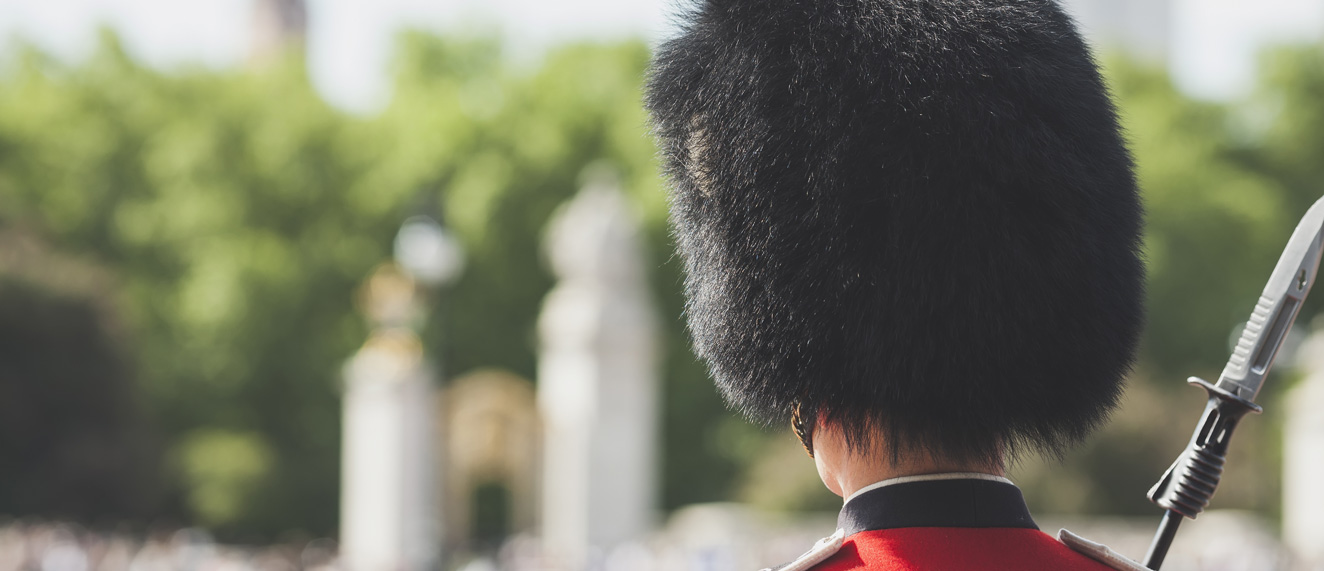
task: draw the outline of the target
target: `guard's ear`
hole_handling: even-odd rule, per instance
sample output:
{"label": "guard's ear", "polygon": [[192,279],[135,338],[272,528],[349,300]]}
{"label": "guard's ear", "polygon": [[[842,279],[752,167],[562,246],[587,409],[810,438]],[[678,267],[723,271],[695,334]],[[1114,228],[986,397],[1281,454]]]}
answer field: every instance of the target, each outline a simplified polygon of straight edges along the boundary
{"label": "guard's ear", "polygon": [[[819,430],[824,418],[810,410],[806,410],[801,401],[797,400],[793,403],[791,419],[791,427],[793,432],[799,439],[802,445],[810,457],[814,458],[813,437]],[[812,420],[808,417],[812,416]]]}

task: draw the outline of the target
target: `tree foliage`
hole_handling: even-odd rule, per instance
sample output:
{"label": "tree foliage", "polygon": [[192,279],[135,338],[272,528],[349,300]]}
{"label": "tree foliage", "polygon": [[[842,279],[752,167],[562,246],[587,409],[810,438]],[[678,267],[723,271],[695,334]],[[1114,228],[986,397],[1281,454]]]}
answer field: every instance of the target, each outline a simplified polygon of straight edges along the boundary
{"label": "tree foliage", "polygon": [[[1178,92],[1165,72],[1115,60],[1107,70],[1136,159],[1147,211],[1145,241],[1148,272],[1148,322],[1132,387],[1113,423],[1090,443],[1061,462],[1029,462],[1021,468],[1031,502],[1058,511],[1155,514],[1144,495],[1190,438],[1206,395],[1183,383],[1189,375],[1215,380],[1294,227],[1309,206],[1324,193],[1324,173],[1307,157],[1324,151],[1324,141],[1309,124],[1324,113],[1324,99],[1312,96],[1321,79],[1318,48],[1288,51],[1289,57],[1275,57],[1257,99],[1233,105],[1194,101]],[[1242,422],[1217,499],[1219,506],[1275,511],[1278,506],[1279,455],[1275,416]],[[1290,355],[1285,355],[1259,400],[1270,410],[1281,409],[1277,399],[1291,379]],[[1322,307],[1318,292],[1302,311],[1296,332],[1308,332],[1312,316]]]}
{"label": "tree foliage", "polygon": [[[732,460],[697,445],[725,413],[687,349],[679,320],[678,265],[671,259],[664,204],[638,94],[648,52],[641,44],[568,46],[532,69],[516,68],[503,59],[498,41],[482,38],[449,40],[409,33],[401,41],[395,100],[380,117],[359,120],[330,108],[311,90],[297,57],[263,70],[157,72],[132,62],[109,35],[93,59],[70,68],[27,50],[0,79],[0,225],[28,228],[55,249],[105,267],[117,277],[112,296],[125,321],[124,345],[134,376],[124,390],[140,394],[152,426],[163,438],[161,493],[134,506],[91,515],[129,516],[158,512],[207,525],[235,538],[269,538],[289,528],[330,535],[335,530],[339,480],[339,368],[367,333],[352,303],[357,286],[373,266],[387,258],[394,230],[406,216],[422,213],[444,218],[466,246],[468,262],[463,278],[435,304],[427,339],[449,377],[477,367],[501,367],[536,378],[534,325],[542,298],[553,283],[541,261],[542,229],[554,209],[579,188],[585,167],[608,164],[638,205],[647,230],[662,311],[670,318],[665,335],[668,419],[667,505],[724,498],[736,466]],[[91,384],[113,381],[95,374],[80,381]],[[39,382],[28,377],[7,379],[16,384]]]}
{"label": "tree foliage", "polygon": [[[364,273],[383,257],[393,227],[382,217],[359,216],[352,185],[368,167],[360,148],[362,126],[329,108],[312,92],[296,63],[254,74],[193,71],[169,75],[145,69],[127,58],[110,36],[92,60],[69,69],[29,52],[15,61],[0,92],[0,216],[5,224],[28,226],[55,248],[109,268],[117,276],[113,295],[126,323],[135,387],[166,444],[161,464],[165,485],[153,508],[221,528],[269,535],[294,526],[326,533],[335,519],[338,481],[338,409],[336,379],[340,363],[362,338],[363,329],[347,303]],[[198,470],[193,459],[206,454],[217,463],[241,462],[263,449],[275,451],[254,469],[222,474]]]}

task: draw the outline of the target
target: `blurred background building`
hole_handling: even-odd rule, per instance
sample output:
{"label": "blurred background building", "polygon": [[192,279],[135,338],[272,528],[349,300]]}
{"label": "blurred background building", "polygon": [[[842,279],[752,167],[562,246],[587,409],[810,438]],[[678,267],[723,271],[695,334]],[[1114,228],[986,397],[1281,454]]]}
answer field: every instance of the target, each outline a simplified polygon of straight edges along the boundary
{"label": "blurred background building", "polygon": [[[0,0],[0,220],[0,518],[0,569],[458,569],[751,570],[792,559],[831,529],[840,500],[828,493],[788,432],[764,432],[727,411],[689,349],[681,320],[680,267],[670,247],[665,196],[638,96],[650,48],[670,33],[666,0],[476,1],[230,0]],[[1324,190],[1324,0],[1066,0],[1100,55],[1132,141],[1148,209],[1149,327],[1127,399],[1108,428],[1064,460],[1024,459],[1012,470],[1046,531],[1064,526],[1139,558],[1159,517],[1143,495],[1187,440],[1204,399],[1182,381],[1189,375],[1215,376],[1296,220]],[[1321,343],[1314,336],[1323,293],[1304,308],[1294,343],[1261,398],[1267,414],[1244,421],[1212,512],[1184,527],[1165,569],[1314,569],[1324,565],[1324,499],[1315,483],[1323,457]]]}
{"label": "blurred background building", "polygon": [[256,65],[272,58],[279,57],[288,51],[302,52],[305,48],[308,25],[308,15],[306,3],[302,0],[255,0],[252,10],[252,20],[249,59]]}

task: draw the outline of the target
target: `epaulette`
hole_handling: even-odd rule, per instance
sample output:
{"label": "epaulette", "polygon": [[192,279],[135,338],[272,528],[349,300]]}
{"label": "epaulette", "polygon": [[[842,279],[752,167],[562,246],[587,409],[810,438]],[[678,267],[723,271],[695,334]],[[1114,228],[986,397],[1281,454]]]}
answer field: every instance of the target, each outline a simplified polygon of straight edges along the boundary
{"label": "epaulette", "polygon": [[1119,571],[1150,571],[1148,568],[1118,553],[1105,545],[1081,537],[1065,529],[1060,529],[1058,536],[1059,541],[1075,551]]}
{"label": "epaulette", "polygon": [[790,563],[774,568],[766,568],[761,571],[806,571],[828,559],[840,550],[844,542],[845,534],[844,529],[838,529],[834,534],[819,540],[812,548]]}

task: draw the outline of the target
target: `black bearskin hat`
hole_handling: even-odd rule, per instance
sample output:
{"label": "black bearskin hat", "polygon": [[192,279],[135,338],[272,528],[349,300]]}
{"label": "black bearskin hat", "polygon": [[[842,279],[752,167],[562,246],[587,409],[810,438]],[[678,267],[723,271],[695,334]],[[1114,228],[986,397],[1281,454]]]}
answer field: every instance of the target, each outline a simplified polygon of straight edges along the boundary
{"label": "black bearskin hat", "polygon": [[995,459],[1026,447],[1057,453],[1101,424],[1117,401],[1142,327],[1143,265],[1138,252],[1142,213],[1132,166],[1111,101],[1086,45],[1055,0],[700,0],[685,17],[681,33],[658,48],[645,93],[673,191],[673,224],[686,269],[687,315],[694,343],[728,401],[757,420],[781,422],[796,403],[841,425],[853,447],[881,433],[893,447],[953,459]]}

